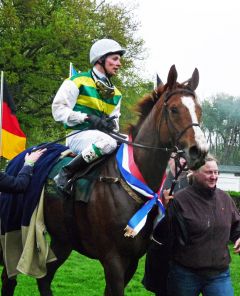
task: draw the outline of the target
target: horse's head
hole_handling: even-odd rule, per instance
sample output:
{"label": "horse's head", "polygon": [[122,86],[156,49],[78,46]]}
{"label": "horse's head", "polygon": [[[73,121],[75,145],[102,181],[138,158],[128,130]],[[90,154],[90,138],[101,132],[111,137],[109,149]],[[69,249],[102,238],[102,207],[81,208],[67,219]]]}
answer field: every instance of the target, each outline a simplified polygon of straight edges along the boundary
{"label": "horse's head", "polygon": [[[152,110],[155,118],[159,126],[160,139],[164,142],[183,150],[188,163],[188,167],[194,169],[199,167],[204,163],[204,159],[208,150],[208,145],[199,124],[201,120],[202,111],[196,96],[195,91],[198,85],[199,79],[199,74],[197,69],[194,70],[191,78],[187,81],[181,84],[177,82],[177,72],[174,65],[170,68],[166,85],[160,85],[156,91],[156,93],[159,99],[155,106],[156,111]],[[161,112],[155,112],[160,110],[161,107]]]}
{"label": "horse's head", "polygon": [[[153,91],[152,94],[145,96],[142,101],[138,104],[138,110],[140,115],[138,123],[132,128],[133,136],[137,142],[144,143],[149,145],[168,148],[170,152],[175,148],[184,151],[185,157],[188,163],[188,167],[194,169],[199,167],[204,163],[204,159],[208,150],[208,145],[199,124],[201,119],[202,112],[195,93],[199,80],[199,74],[197,69],[195,69],[190,79],[183,83],[177,83],[177,72],[174,64],[169,70],[167,84],[160,83],[156,90]],[[138,152],[139,162],[143,153]]]}

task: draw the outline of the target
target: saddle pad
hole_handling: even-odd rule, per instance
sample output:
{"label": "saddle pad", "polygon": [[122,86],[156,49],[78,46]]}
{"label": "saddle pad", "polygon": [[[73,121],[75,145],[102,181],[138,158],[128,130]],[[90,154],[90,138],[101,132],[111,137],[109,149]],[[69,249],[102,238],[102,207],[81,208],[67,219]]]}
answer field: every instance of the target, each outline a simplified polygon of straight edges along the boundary
{"label": "saddle pad", "polygon": [[[100,160],[89,165],[87,169],[76,173],[73,178],[74,179],[73,184],[73,191],[74,200],[83,202],[87,203],[89,200],[95,182],[98,178],[100,171],[101,165],[106,158],[98,159]],[[67,164],[74,159],[71,157],[64,157],[58,161],[56,165],[51,170],[45,185],[45,191],[49,199],[50,198],[56,199],[61,198],[67,198],[66,194],[57,188],[54,178],[59,172],[63,166],[67,165]]]}

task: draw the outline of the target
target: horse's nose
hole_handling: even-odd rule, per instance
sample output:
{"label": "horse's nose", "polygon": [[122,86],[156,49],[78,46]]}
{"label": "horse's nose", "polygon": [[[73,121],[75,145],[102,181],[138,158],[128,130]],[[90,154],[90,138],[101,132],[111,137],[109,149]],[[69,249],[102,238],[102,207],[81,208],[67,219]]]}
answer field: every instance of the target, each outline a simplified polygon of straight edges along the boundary
{"label": "horse's nose", "polygon": [[195,145],[189,148],[187,155],[188,155],[187,159],[188,163],[188,167],[191,169],[195,170],[199,168],[203,165],[204,165],[205,161],[204,160],[207,153],[207,152],[205,149],[204,151],[200,149]]}
{"label": "horse's nose", "polygon": [[200,151],[196,145],[192,146],[189,148],[189,155],[192,160],[195,160],[201,157],[202,152]]}

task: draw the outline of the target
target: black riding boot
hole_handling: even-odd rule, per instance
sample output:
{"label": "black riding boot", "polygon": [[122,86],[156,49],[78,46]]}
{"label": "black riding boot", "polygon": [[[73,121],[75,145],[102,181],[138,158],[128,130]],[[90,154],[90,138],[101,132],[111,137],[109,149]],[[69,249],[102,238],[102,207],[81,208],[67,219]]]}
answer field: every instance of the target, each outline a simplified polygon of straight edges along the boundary
{"label": "black riding boot", "polygon": [[78,170],[86,168],[88,164],[83,158],[81,154],[77,156],[72,160],[72,161],[62,168],[58,175],[54,178],[55,181],[57,185],[60,189],[69,193],[70,190],[69,185],[69,181],[72,177]]}

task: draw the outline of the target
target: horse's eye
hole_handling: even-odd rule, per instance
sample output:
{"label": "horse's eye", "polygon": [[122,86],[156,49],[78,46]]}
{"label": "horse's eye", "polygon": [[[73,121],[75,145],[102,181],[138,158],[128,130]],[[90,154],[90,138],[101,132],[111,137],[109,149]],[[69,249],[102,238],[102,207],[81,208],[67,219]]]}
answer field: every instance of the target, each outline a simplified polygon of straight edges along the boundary
{"label": "horse's eye", "polygon": [[177,114],[178,112],[178,111],[177,107],[173,106],[175,107],[171,107],[170,110],[173,114]]}

